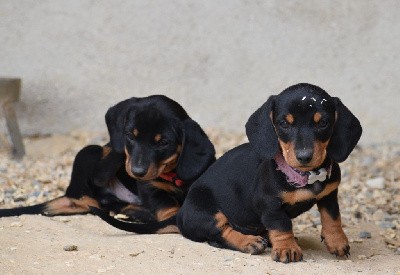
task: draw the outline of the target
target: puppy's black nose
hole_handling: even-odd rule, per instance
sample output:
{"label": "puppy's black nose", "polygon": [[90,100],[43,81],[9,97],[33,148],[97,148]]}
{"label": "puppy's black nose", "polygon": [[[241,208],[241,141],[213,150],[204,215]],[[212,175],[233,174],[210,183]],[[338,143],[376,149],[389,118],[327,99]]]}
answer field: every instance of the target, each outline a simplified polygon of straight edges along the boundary
{"label": "puppy's black nose", "polygon": [[147,169],[143,167],[132,167],[132,171],[133,175],[139,177],[144,177],[142,176],[146,175],[147,171]]}
{"label": "puppy's black nose", "polygon": [[306,164],[308,163],[312,160],[313,154],[313,150],[311,149],[303,149],[301,150],[296,150],[296,157],[298,161],[302,164]]}

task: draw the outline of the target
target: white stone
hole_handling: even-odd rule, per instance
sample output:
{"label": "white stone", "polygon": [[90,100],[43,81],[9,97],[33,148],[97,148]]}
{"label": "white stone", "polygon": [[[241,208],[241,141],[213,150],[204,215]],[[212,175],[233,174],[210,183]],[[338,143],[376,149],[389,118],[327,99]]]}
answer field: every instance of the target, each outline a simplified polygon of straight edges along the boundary
{"label": "white stone", "polygon": [[382,177],[378,177],[376,178],[368,179],[366,183],[368,187],[376,189],[384,189],[385,185],[385,179]]}

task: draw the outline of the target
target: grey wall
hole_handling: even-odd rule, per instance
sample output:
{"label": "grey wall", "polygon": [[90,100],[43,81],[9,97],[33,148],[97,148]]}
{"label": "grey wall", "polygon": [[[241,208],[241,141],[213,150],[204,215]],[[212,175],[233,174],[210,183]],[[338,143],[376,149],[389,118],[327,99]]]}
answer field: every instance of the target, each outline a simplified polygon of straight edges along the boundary
{"label": "grey wall", "polygon": [[0,0],[0,76],[20,76],[23,80],[22,101],[17,109],[23,134],[63,132],[78,128],[89,130],[105,130],[103,115],[109,106],[127,97],[163,93],[179,101],[196,120],[206,127],[215,127],[242,132],[248,116],[270,96],[297,82],[309,82],[320,86],[340,98],[362,121],[365,131],[362,141],[368,143],[381,142],[382,138],[396,141],[400,133],[399,89],[400,1],[368,1],[364,0],[340,1],[238,1],[182,1],[122,0],[116,1],[62,0]]}

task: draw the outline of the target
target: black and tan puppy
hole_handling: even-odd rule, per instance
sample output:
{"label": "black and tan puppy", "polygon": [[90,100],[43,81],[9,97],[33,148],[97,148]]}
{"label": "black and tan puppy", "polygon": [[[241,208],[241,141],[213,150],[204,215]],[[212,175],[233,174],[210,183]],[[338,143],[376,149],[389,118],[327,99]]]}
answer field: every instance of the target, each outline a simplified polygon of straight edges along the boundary
{"label": "black and tan puppy", "polygon": [[[153,221],[153,225],[144,229],[139,226],[138,233],[154,233],[163,228],[163,224],[156,223],[174,216],[182,204],[191,183],[198,178],[215,159],[215,151],[213,146],[206,135],[197,123],[193,121],[179,104],[164,96],[156,95],[143,98],[131,98],[121,102],[110,108],[105,116],[111,142],[103,147],[94,145],[87,146],[78,153],[74,162],[70,184],[67,189],[65,196],[38,205],[11,209],[0,209],[0,217],[27,214],[41,214],[50,216],[89,213],[91,207],[100,208],[107,212],[111,211],[125,214],[132,220],[138,220],[146,222]],[[175,227],[168,227],[173,231],[177,231]]]}
{"label": "black and tan puppy", "polygon": [[321,214],[322,228],[321,235],[330,253],[342,256],[349,254],[349,244],[346,236],[342,229],[337,196],[341,175],[338,163],[346,159],[357,143],[362,133],[362,129],[358,120],[342,103],[338,98],[332,97],[319,87],[308,84],[298,84],[288,88],[278,95],[270,97],[249,119],[246,125],[246,132],[250,142],[232,149],[215,162],[192,186],[184,203],[177,216],[177,224],[183,236],[198,242],[206,241],[213,245],[234,249],[247,253],[257,254],[263,252],[268,241],[272,244],[272,258],[277,261],[289,262],[302,260],[302,251],[296,242],[292,229],[291,219],[310,209],[316,203]]}

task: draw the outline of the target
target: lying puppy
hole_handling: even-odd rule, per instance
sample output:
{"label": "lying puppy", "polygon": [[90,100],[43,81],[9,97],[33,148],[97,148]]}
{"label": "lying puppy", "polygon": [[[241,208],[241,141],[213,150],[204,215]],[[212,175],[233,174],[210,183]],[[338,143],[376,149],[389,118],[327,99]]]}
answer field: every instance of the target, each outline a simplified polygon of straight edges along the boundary
{"label": "lying puppy", "polygon": [[206,241],[215,246],[233,249],[252,254],[258,254],[264,251],[267,244],[266,236],[272,245],[272,255],[273,260],[288,263],[302,260],[302,251],[296,242],[292,229],[291,219],[308,210],[316,203],[321,216],[322,228],[321,235],[329,252],[339,256],[349,255],[349,242],[342,229],[337,196],[341,175],[338,163],[343,161],[348,157],[360,138],[362,131],[359,121],[342,103],[338,98],[332,97],[319,87],[308,84],[298,84],[288,88],[278,95],[270,97],[249,119],[246,125],[246,132],[250,142],[232,149],[215,162],[191,187],[187,197],[177,216],[178,227],[183,235],[191,240],[201,242]]}
{"label": "lying puppy", "polygon": [[[191,183],[199,177],[215,159],[215,151],[213,145],[198,124],[190,118],[182,107],[174,101],[164,96],[156,95],[143,98],[131,98],[121,102],[110,108],[106,115],[106,121],[111,141],[103,147],[94,145],[87,146],[78,153],[74,161],[71,180],[65,195],[48,202],[32,206],[0,210],[0,217],[28,214],[42,214],[47,216],[81,214],[90,212],[90,207],[100,208],[107,212],[111,211],[127,215],[131,220],[152,221],[162,221],[174,216],[182,204]],[[176,226],[165,230],[161,223],[156,226],[150,227],[139,233],[152,233],[170,230],[177,233]]]}

